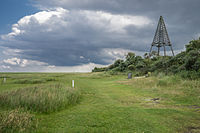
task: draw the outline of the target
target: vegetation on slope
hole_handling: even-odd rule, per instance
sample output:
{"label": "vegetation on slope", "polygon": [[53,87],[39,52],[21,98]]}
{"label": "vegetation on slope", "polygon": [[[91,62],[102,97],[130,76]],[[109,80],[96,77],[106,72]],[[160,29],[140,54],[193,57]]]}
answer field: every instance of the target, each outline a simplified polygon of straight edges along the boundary
{"label": "vegetation on slope", "polygon": [[193,40],[187,45],[186,46],[186,51],[180,53],[175,56],[167,56],[165,57],[161,56],[157,56],[156,52],[154,50],[150,55],[146,53],[143,59],[141,56],[137,56],[136,57],[134,53],[128,53],[125,60],[117,60],[111,65],[107,67],[103,68],[94,68],[92,72],[96,72],[107,71],[111,73],[122,72],[132,71],[138,75],[143,75],[148,73],[149,72],[162,72],[166,74],[180,74],[182,77],[187,78],[193,79],[200,78],[200,38],[197,40]]}

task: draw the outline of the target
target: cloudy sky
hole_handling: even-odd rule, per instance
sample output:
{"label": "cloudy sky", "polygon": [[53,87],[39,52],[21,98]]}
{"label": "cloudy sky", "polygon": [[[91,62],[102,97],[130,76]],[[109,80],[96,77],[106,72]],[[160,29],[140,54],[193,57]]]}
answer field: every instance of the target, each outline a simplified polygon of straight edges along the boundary
{"label": "cloudy sky", "polygon": [[167,27],[171,42],[176,53],[184,50],[184,45],[188,43],[190,40],[198,38],[200,35],[200,7],[199,9],[200,1],[198,0],[28,0],[0,0],[0,7],[0,72],[19,72],[23,71],[38,72],[85,72],[90,71],[93,67],[97,66],[99,67],[113,63],[114,59],[123,58],[126,53],[130,51],[134,52],[138,55],[143,55],[144,53],[149,51],[155,32],[159,17],[163,16]]}

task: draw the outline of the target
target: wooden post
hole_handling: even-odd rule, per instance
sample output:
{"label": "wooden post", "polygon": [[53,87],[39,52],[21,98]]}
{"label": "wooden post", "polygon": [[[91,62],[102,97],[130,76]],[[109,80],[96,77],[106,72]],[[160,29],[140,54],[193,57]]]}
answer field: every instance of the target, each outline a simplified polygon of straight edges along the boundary
{"label": "wooden post", "polygon": [[6,78],[4,78],[3,83],[6,83]]}
{"label": "wooden post", "polygon": [[72,81],[72,88],[74,88],[75,87],[75,83],[73,79]]}

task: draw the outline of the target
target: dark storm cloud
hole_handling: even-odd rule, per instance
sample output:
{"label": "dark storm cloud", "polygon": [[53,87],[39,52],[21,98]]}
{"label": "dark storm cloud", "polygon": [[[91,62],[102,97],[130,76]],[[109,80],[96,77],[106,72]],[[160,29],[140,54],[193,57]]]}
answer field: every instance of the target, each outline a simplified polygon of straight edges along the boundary
{"label": "dark storm cloud", "polygon": [[[125,14],[136,15],[147,16],[153,20],[156,21],[158,20],[159,16],[163,15],[166,21],[168,30],[172,41],[175,45],[175,49],[179,49],[183,48],[185,43],[186,43],[193,38],[195,33],[196,34],[200,32],[200,25],[199,27],[200,19],[199,14],[200,10],[199,5],[200,5],[200,1],[198,0],[124,0],[108,0],[110,1],[104,0],[64,0],[60,2],[58,2],[55,0],[51,0],[47,2],[47,0],[37,0],[37,2],[41,4],[40,5],[52,7],[56,6],[60,6],[67,9],[77,9],[96,10],[100,10],[107,11],[112,13],[121,14]],[[150,31],[152,37],[153,36],[154,30]],[[143,32],[139,33],[143,35]]]}

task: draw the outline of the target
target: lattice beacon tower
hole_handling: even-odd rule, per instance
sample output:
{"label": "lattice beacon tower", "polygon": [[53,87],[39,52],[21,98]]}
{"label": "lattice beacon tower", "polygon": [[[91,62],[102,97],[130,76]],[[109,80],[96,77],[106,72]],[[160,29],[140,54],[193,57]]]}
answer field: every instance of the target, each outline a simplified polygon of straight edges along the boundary
{"label": "lattice beacon tower", "polygon": [[154,46],[158,48],[158,52],[157,53],[159,57],[160,53],[160,48],[163,47],[164,47],[164,56],[166,56],[166,46],[169,46],[172,52],[173,57],[174,55],[174,51],[173,53],[172,45],[169,38],[166,27],[164,21],[163,17],[161,15],[160,17],[157,28],[152,44],[150,50],[150,55],[152,51],[152,49]]}

